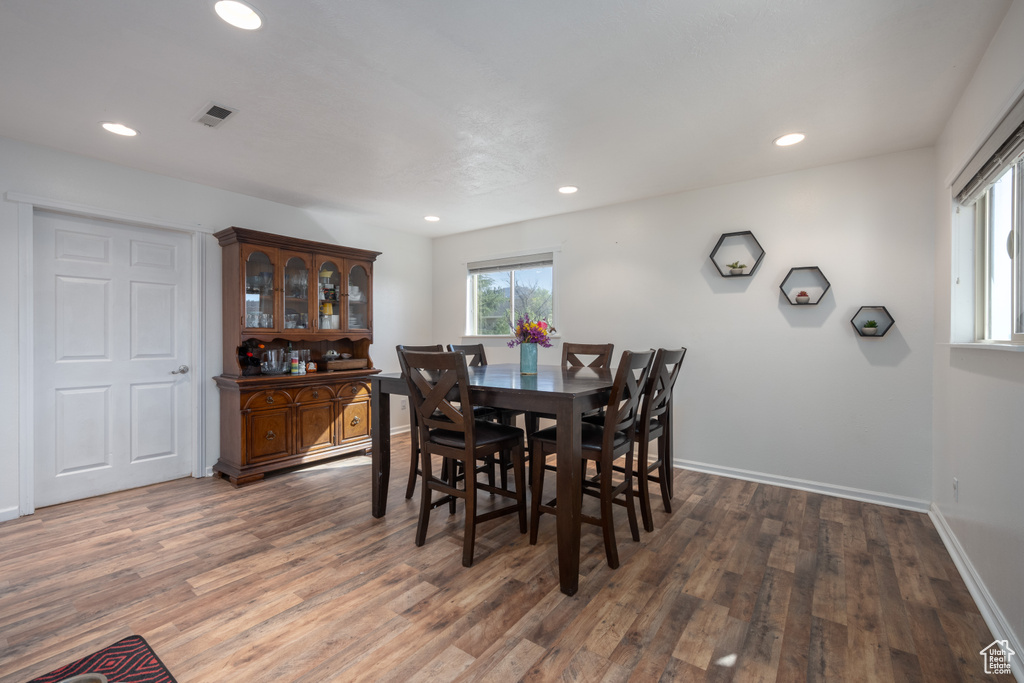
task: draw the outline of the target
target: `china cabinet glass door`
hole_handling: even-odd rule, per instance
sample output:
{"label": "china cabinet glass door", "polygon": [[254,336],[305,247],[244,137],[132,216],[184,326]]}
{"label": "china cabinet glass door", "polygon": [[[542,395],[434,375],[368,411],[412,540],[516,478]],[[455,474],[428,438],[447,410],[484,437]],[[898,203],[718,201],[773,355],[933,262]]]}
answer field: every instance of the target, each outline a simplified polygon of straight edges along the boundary
{"label": "china cabinet glass door", "polygon": [[274,308],[275,268],[273,259],[266,253],[257,250],[249,253],[245,259],[244,326],[249,329],[275,329]]}
{"label": "china cabinet glass door", "polygon": [[340,329],[342,295],[341,290],[341,273],[337,264],[332,261],[326,260],[319,263],[318,272],[317,289],[319,313],[318,327],[322,330],[335,330]]}
{"label": "china cabinet glass door", "polygon": [[347,300],[348,304],[347,319],[347,328],[355,330],[369,330],[370,297],[369,276],[367,270],[363,265],[355,264],[349,270],[347,280]]}
{"label": "china cabinet glass door", "polygon": [[284,271],[284,329],[292,329],[307,330],[311,328],[310,317],[310,257],[283,253],[282,256],[285,260]]}

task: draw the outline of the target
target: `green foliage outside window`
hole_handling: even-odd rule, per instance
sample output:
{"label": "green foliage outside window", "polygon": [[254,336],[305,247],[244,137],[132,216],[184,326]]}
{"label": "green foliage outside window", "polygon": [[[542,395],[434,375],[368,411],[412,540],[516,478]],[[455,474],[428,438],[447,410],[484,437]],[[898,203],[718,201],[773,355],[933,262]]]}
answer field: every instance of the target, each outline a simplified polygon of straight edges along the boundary
{"label": "green foliage outside window", "polygon": [[475,297],[474,334],[503,336],[510,334],[515,318],[526,315],[532,320],[544,320],[552,325],[552,267],[542,267],[520,270],[483,273],[471,275]]}

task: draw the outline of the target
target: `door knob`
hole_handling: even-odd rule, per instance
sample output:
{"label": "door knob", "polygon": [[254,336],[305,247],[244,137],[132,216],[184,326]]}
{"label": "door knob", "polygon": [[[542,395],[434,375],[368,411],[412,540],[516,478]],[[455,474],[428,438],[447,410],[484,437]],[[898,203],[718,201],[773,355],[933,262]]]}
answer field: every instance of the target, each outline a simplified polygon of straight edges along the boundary
{"label": "door knob", "polygon": [[179,366],[177,370],[171,372],[170,374],[188,374],[190,367],[184,364]]}

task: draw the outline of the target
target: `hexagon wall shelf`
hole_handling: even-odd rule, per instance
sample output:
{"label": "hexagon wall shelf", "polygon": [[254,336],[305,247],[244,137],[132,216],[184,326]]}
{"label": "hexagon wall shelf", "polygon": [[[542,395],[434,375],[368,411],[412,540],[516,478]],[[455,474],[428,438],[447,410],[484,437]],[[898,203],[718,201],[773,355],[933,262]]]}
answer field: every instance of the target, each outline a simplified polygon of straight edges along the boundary
{"label": "hexagon wall shelf", "polygon": [[[884,336],[893,325],[895,321],[885,306],[862,306],[851,319],[851,324],[857,332],[859,336],[867,338],[879,338]],[[863,324],[868,320],[874,320],[878,323],[877,330],[874,334],[864,332]]]}
{"label": "hexagon wall shelf", "polygon": [[[830,288],[830,283],[817,266],[792,267],[780,285],[780,289],[791,305],[817,305]],[[801,291],[808,291],[808,302],[801,302],[797,300],[797,294]]]}
{"label": "hexagon wall shelf", "polygon": [[[722,234],[710,255],[713,263],[722,277],[748,277],[754,274],[765,255],[765,252],[751,231],[743,231]],[[726,262],[753,264],[739,273],[732,273]]]}

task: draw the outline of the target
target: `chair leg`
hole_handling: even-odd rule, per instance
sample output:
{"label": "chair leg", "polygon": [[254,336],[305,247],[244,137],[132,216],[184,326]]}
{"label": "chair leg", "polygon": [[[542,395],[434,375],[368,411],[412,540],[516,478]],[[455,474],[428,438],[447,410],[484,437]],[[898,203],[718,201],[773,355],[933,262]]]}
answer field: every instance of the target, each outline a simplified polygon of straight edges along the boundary
{"label": "chair leg", "polygon": [[545,469],[543,448],[540,442],[531,442],[529,456],[532,481],[531,488],[530,538],[530,545],[536,545],[538,536],[540,511],[540,505],[542,500]]}
{"label": "chair leg", "polygon": [[539,417],[534,413],[526,412],[524,418],[524,426],[527,437],[529,437],[538,430],[539,424]]}
{"label": "chair leg", "polygon": [[430,460],[430,456],[424,452],[421,458],[422,462],[421,469],[423,481],[421,488],[421,499],[420,512],[415,539],[415,543],[418,547],[424,545],[429,521],[429,517],[432,506],[432,490],[428,483],[432,477],[432,470]]}
{"label": "chair leg", "polygon": [[500,486],[504,489],[508,490],[508,465],[511,464],[511,451],[502,451],[498,457],[498,465],[500,476]]}
{"label": "chair leg", "polygon": [[640,541],[640,536],[635,507],[635,503],[633,485],[632,481],[629,481],[625,489],[625,500],[631,536],[634,541]]}
{"label": "chair leg", "polygon": [[464,567],[472,566],[475,542],[476,513],[476,501],[475,468],[473,463],[463,463],[463,468],[466,474],[465,479],[465,489],[466,493],[465,508],[464,550],[462,563]]}
{"label": "chair leg", "polygon": [[641,440],[638,444],[638,455],[635,470],[637,474],[637,490],[639,494],[641,514],[645,531],[650,532],[654,530],[653,520],[649,492],[648,469],[649,442],[645,442]]}
{"label": "chair leg", "polygon": [[[463,476],[465,479],[466,473],[465,464],[454,460],[450,460],[446,458],[445,463],[447,466],[448,482],[452,489],[457,489],[457,483],[459,475],[460,465],[462,465]],[[456,512],[456,500],[453,495],[449,501],[449,513],[453,516]]]}
{"label": "chair leg", "polygon": [[520,533],[527,533],[526,494],[523,447],[519,446],[511,452],[513,472],[520,529]]}
{"label": "chair leg", "polygon": [[416,477],[419,470],[419,452],[417,430],[415,426],[411,426],[410,431],[411,452],[410,463],[410,472],[405,497],[407,499],[411,499],[413,495],[416,483]]}
{"label": "chair leg", "polygon": [[625,462],[623,487],[625,496],[625,503],[632,540],[639,542],[640,537],[635,506],[633,473],[635,466],[632,449],[626,453]]}
{"label": "chair leg", "polygon": [[607,561],[610,568],[615,569],[619,566],[616,543],[614,534],[612,492],[612,467],[603,467],[600,482],[600,515]]}
{"label": "chair leg", "polygon": [[[512,460],[512,450],[502,452],[500,464],[501,470],[501,487],[507,489],[508,487],[508,476],[507,471],[510,467],[514,467]],[[515,415],[511,414],[507,411],[500,411],[498,422],[501,424],[514,427],[516,422]]]}
{"label": "chair leg", "polygon": [[672,512],[672,480],[673,474],[670,455],[667,452],[668,440],[664,435],[658,439],[659,467],[659,481],[665,510],[668,514]]}
{"label": "chair leg", "polygon": [[[487,464],[488,464],[487,473],[488,485],[493,488],[495,485],[495,469],[498,464],[498,458],[497,454],[488,455]],[[495,495],[492,491],[489,496],[493,497]]]}

